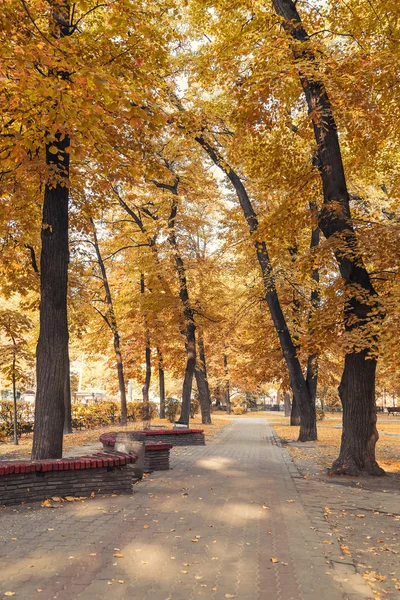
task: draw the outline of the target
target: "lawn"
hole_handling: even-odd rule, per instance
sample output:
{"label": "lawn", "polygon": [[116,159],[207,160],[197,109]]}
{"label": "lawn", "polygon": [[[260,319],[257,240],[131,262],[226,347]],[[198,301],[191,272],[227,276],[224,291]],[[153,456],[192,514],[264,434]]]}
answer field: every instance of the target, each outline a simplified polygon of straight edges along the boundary
{"label": "lawn", "polygon": [[[323,469],[329,467],[338,454],[341,435],[341,415],[327,415],[323,421],[318,422],[318,441],[310,447],[293,446],[289,445],[289,449],[293,457],[299,459],[313,459],[319,468]],[[396,417],[390,417],[385,414],[378,414],[378,430],[380,437],[377,446],[377,459],[379,463],[387,472],[400,473],[400,419]],[[298,435],[298,427],[290,427],[289,418],[281,414],[268,413],[268,419],[273,426],[277,434],[283,442],[296,442]]]}

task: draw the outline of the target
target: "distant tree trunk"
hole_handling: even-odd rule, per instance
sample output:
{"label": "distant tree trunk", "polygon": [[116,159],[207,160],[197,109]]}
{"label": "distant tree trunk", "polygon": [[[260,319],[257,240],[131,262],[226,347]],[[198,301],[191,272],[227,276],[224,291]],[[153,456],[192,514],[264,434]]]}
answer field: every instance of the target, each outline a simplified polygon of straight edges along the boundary
{"label": "distant tree trunk", "polygon": [[[318,382],[318,355],[315,353],[309,355],[307,361],[307,365],[306,382],[310,397],[314,407],[316,403],[317,386]],[[318,287],[319,285],[319,271],[318,267],[314,267],[312,271],[312,279],[315,285],[311,291],[310,299],[312,307],[314,310],[318,308],[320,304],[320,296]],[[320,239],[320,230],[318,226],[312,228],[310,248],[311,250],[319,245]],[[317,210],[315,203],[310,203],[310,208],[314,216]],[[313,315],[310,310],[309,321]]]}
{"label": "distant tree trunk", "polygon": [[182,392],[182,400],[181,413],[178,422],[184,424],[189,424],[191,398],[193,377],[195,370],[196,358],[195,328],[193,322],[187,322],[186,329],[186,344],[187,360],[183,385]]}
{"label": "distant tree trunk", "polygon": [[326,405],[325,405],[328,388],[329,387],[325,385],[320,395],[320,399],[322,411],[326,412],[325,411],[325,409]]}
{"label": "distant tree trunk", "polygon": [[284,399],[285,415],[287,417],[291,416],[291,404],[290,395],[289,393],[285,391],[283,394]]}
{"label": "distant tree trunk", "polygon": [[[275,11],[282,19],[283,26],[289,37],[295,41],[292,47],[294,60],[299,62],[299,77],[312,120],[314,135],[318,149],[315,159],[322,181],[324,204],[319,216],[319,226],[326,238],[334,237],[342,241],[335,254],[346,289],[345,326],[348,332],[359,331],[362,340],[367,329],[373,344],[378,341],[371,327],[380,326],[385,317],[363,261],[351,217],[348,191],[341,153],[339,138],[331,104],[324,84],[315,77],[309,79],[300,65],[314,64],[315,57],[310,46],[310,39],[302,23],[294,0],[272,0]],[[375,378],[376,360],[370,356],[370,347],[360,351],[356,346],[347,352],[339,393],[343,407],[343,428],[339,458],[332,464],[331,474],[357,475],[361,473],[380,475],[385,474],[375,460],[375,446],[379,437],[376,426]]]}
{"label": "distant tree trunk", "polygon": [[116,359],[118,380],[121,403],[121,416],[120,421],[122,426],[127,424],[127,406],[125,382],[124,375],[123,362],[121,350],[120,337],[112,297],[105,266],[101,253],[98,241],[97,234],[93,219],[89,218],[92,226],[93,236],[94,240],[93,244],[96,253],[97,259],[102,276],[103,285],[106,297],[107,313],[105,314],[96,309],[102,317],[113,334],[113,342]]}
{"label": "distant tree trunk", "polygon": [[176,197],[178,193],[177,188],[179,181],[177,177],[174,186],[166,186],[163,184],[158,184],[159,187],[166,187],[171,193],[173,199],[168,224],[169,232],[168,239],[174,255],[175,264],[180,286],[179,295],[183,308],[186,330],[186,344],[187,360],[182,391],[182,400],[181,413],[178,422],[184,424],[189,424],[191,398],[193,379],[196,366],[196,329],[193,309],[189,297],[186,275],[184,264],[177,244],[175,228],[175,224],[178,206]]}
{"label": "distant tree trunk", "polygon": [[163,358],[161,350],[157,347],[158,362],[159,384],[160,406],[160,418],[165,420],[165,377],[163,365]]}
{"label": "distant tree trunk", "polygon": [[[14,441],[13,439],[15,445],[18,445],[18,432],[17,409],[17,401],[16,378],[16,355],[14,350],[13,354],[12,369],[12,377],[13,399],[13,415]],[[15,348],[15,339],[11,336],[13,341],[14,346]]]}
{"label": "distant tree trunk", "polygon": [[[150,338],[146,313],[144,316],[144,323],[146,335],[145,361],[146,367],[146,371],[145,382],[142,391],[143,401],[145,404],[144,417],[144,421],[146,422],[150,421],[149,391],[151,378],[151,353]],[[144,275],[142,272],[141,277],[141,294],[145,294],[145,284]]]}
{"label": "distant tree trunk", "polygon": [[225,401],[227,408],[227,414],[231,413],[230,389],[229,373],[228,360],[227,355],[228,354],[224,353],[223,358],[224,363],[225,385]]}
{"label": "distant tree trunk", "polygon": [[293,394],[296,394],[299,403],[301,418],[301,423],[299,435],[299,441],[317,440],[316,415],[297,354],[295,345],[288,328],[277,293],[272,266],[265,241],[261,240],[258,234],[258,219],[246,190],[239,176],[211,144],[206,139],[203,135],[198,135],[194,138],[204,149],[212,160],[225,174],[229,179],[234,187],[241,207],[249,228],[251,238],[254,240],[254,244],[263,279],[266,300],[276,332],[278,336],[281,348],[290,376]]}
{"label": "distant tree trunk", "polygon": [[246,390],[246,398],[248,406],[250,406],[252,409],[257,408],[257,403],[252,392]]}
{"label": "distant tree trunk", "polygon": [[67,376],[65,382],[65,392],[64,403],[65,409],[64,430],[64,434],[68,434],[72,433],[72,412],[71,395],[70,372],[70,360],[68,356],[68,365]]}
{"label": "distant tree trunk", "polygon": [[[32,453],[32,460],[61,458],[63,445],[65,383],[68,367],[68,343],[69,339],[67,313],[67,297],[69,250],[68,245],[69,153],[70,139],[66,133],[58,131],[46,145],[46,163],[50,169],[45,187],[42,217],[40,272],[40,329],[36,355],[36,370],[37,388],[35,402],[35,418]],[[54,35],[61,38],[70,34],[69,19],[69,2],[60,2],[52,14]],[[69,77],[67,72],[61,71],[52,75],[65,80]]]}
{"label": "distant tree trunk", "polygon": [[203,424],[212,424],[211,415],[211,401],[209,387],[207,378],[206,361],[203,337],[199,331],[198,340],[199,360],[196,365],[195,372],[196,381],[199,394],[199,401]]}

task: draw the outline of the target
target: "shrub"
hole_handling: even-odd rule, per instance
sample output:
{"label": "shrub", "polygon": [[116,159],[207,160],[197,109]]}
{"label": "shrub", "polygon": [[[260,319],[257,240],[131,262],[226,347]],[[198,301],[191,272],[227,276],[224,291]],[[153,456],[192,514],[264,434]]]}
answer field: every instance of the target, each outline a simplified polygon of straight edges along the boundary
{"label": "shrub", "polygon": [[112,424],[119,420],[120,408],[116,403],[109,401],[94,403],[84,405],[80,404],[72,404],[72,419],[73,427],[78,428],[85,428],[89,429],[98,426]]}
{"label": "shrub", "polygon": [[172,423],[175,421],[181,406],[181,404],[180,400],[173,398],[167,398],[165,402],[165,413],[168,420]]}
{"label": "shrub", "polygon": [[235,415],[241,415],[245,413],[246,412],[246,408],[241,406],[236,406],[232,408],[232,413]]}
{"label": "shrub", "polygon": [[128,420],[134,421],[150,421],[156,417],[158,413],[157,406],[154,402],[149,402],[135,401],[127,403]]}
{"label": "shrub", "polygon": [[[18,433],[27,433],[33,431],[34,419],[34,405],[28,402],[17,401],[17,413]],[[0,401],[0,439],[5,439],[13,435],[13,401]]]}

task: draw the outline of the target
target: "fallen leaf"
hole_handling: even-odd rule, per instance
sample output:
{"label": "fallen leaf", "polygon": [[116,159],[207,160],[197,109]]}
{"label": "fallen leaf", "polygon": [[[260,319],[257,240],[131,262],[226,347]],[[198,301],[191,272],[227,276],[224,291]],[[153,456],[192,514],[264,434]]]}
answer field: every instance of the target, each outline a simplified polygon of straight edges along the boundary
{"label": "fallen leaf", "polygon": [[148,526],[150,525],[147,524],[143,525],[144,530],[145,529],[148,529],[150,527]]}
{"label": "fallen leaf", "polygon": [[278,563],[279,561],[277,558],[273,557],[270,559],[272,563]]}
{"label": "fallen leaf", "polygon": [[230,599],[235,598],[235,595],[229,594],[225,594],[225,598]]}
{"label": "fallen leaf", "polygon": [[113,556],[117,558],[124,558],[124,555],[121,553],[114,553]]}
{"label": "fallen leaf", "polygon": [[15,592],[10,591],[6,591],[4,595],[7,596],[14,596],[15,594]]}

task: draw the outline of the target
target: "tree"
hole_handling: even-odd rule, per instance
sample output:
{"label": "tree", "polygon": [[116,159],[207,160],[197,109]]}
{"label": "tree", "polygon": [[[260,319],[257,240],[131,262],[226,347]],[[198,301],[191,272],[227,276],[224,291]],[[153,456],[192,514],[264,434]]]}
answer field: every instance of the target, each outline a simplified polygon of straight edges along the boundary
{"label": "tree", "polygon": [[[332,464],[332,473],[356,475],[363,471],[372,475],[380,475],[384,473],[375,460],[375,446],[379,436],[376,427],[375,383],[376,359],[370,352],[377,341],[376,334],[371,332],[371,324],[378,327],[384,315],[360,251],[350,212],[350,201],[343,164],[337,128],[332,106],[324,82],[317,76],[307,75],[299,64],[299,76],[311,118],[317,147],[315,161],[321,177],[324,201],[319,217],[319,226],[327,239],[334,236],[341,241],[335,253],[347,293],[345,308],[345,329],[355,335],[359,330],[363,338],[369,333],[369,342],[361,350],[355,342],[346,353],[344,369],[339,389],[343,410],[343,431],[339,458]],[[277,14],[282,18],[283,27],[294,43],[292,48],[294,59],[306,65],[315,62],[315,55],[309,43],[309,38],[293,0],[272,0]]]}
{"label": "tree", "polygon": [[123,361],[122,356],[120,335],[114,308],[113,300],[107,274],[104,260],[101,253],[96,228],[93,219],[90,218],[93,236],[93,245],[95,250],[105,296],[105,304],[107,309],[104,313],[98,308],[93,306],[103,319],[112,333],[117,369],[121,406],[121,424],[127,425],[127,412],[126,389],[125,383]]}
{"label": "tree", "polygon": [[28,317],[14,310],[2,310],[0,313],[0,331],[1,335],[4,339],[4,343],[0,346],[0,368],[3,375],[12,383],[13,397],[14,442],[18,446],[17,394],[17,385],[30,381],[30,370],[33,365],[33,356],[28,346],[27,335],[32,329],[32,323]]}

